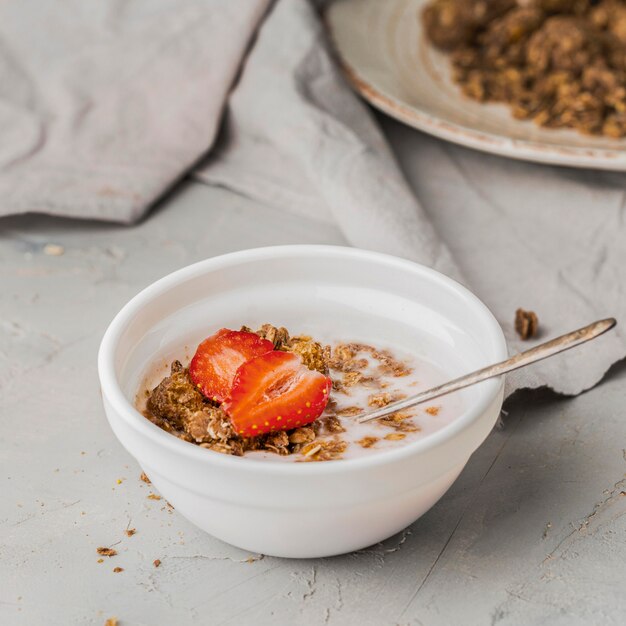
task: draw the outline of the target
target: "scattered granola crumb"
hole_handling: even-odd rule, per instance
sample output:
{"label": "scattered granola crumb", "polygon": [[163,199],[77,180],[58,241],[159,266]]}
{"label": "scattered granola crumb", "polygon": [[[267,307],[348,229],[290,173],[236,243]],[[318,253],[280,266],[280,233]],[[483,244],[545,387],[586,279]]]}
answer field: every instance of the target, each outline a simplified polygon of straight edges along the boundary
{"label": "scattered granola crumb", "polygon": [[526,340],[536,336],[538,329],[538,316],[532,311],[527,311],[521,308],[518,308],[515,316],[515,329],[522,340]]}
{"label": "scattered granola crumb", "polygon": [[325,461],[333,459],[340,459],[347,448],[347,443],[339,438],[324,440],[307,444],[302,450],[304,457],[303,462],[312,462]]}
{"label": "scattered granola crumb", "polygon": [[43,251],[45,255],[52,256],[62,256],[65,251],[64,247],[57,244],[49,243],[44,246]]}
{"label": "scattered granola crumb", "polygon": [[405,398],[406,396],[405,394],[384,392],[383,393],[373,394],[368,397],[368,406],[373,407],[381,408],[386,406],[393,402],[395,402]]}
{"label": "scattered granola crumb", "polygon": [[97,563],[103,563],[104,561],[104,559],[103,558],[99,558],[97,561]]}
{"label": "scattered granola crumb", "polygon": [[123,479],[117,479],[116,484],[121,485],[123,481]]}
{"label": "scattered granola crumb", "polygon": [[403,433],[396,432],[394,433],[390,433],[386,435],[385,435],[384,439],[393,441],[398,440],[404,439],[407,435]]}
{"label": "scattered granola crumb", "polygon": [[412,368],[394,358],[389,351],[385,350],[378,351],[370,349],[372,357],[379,361],[379,370],[385,374],[390,374],[396,377],[403,377],[412,373]]}
{"label": "scattered granola crumb", "polygon": [[338,379],[334,378],[336,379],[331,379],[332,381],[332,390],[336,392],[345,393],[343,394],[348,394],[348,393],[342,382]]}
{"label": "scattered granola crumb", "polygon": [[114,573],[119,573],[124,571],[124,568],[120,567],[115,567],[113,570]]}
{"label": "scattered granola crumb", "polygon": [[366,436],[356,442],[364,448],[369,448],[374,446],[379,440],[379,438],[377,437],[370,436]]}
{"label": "scattered granola crumb", "polygon": [[337,416],[354,416],[362,413],[363,409],[357,406],[349,406],[337,411]]}
{"label": "scattered granola crumb", "polygon": [[432,416],[436,416],[439,414],[441,407],[439,406],[430,406],[425,409],[425,412]]}
{"label": "scattered granola crumb", "polygon": [[[331,354],[330,367],[339,371],[346,372],[361,368],[361,366],[355,367],[354,361],[357,353],[352,344],[337,344],[332,350]],[[362,365],[364,368],[367,364],[366,360]]]}
{"label": "scattered granola crumb", "polygon": [[315,454],[321,450],[322,448],[323,447],[319,444],[316,445],[308,450],[304,454],[305,457],[309,457]]}
{"label": "scattered granola crumb", "polygon": [[163,498],[157,494],[151,493],[147,496],[148,499],[155,500],[160,500]]}
{"label": "scattered granola crumb", "polygon": [[315,438],[316,434],[312,427],[302,427],[294,430],[288,437],[288,442],[294,444],[304,444],[312,442]]}
{"label": "scattered granola crumb", "polygon": [[153,566],[156,568],[158,568],[161,564],[161,560],[159,559],[155,559],[153,562]]}
{"label": "scattered granola crumb", "polygon": [[397,431],[406,432],[416,432],[422,429],[409,420],[413,417],[413,414],[402,411],[397,411],[389,415],[379,418],[376,421],[381,424],[394,428]]}
{"label": "scattered granola crumb", "polygon": [[118,622],[117,618],[113,617],[106,619],[104,626],[118,626]]}
{"label": "scattered granola crumb", "polygon": [[129,537],[134,536],[132,535],[136,534],[136,530],[135,528],[125,529],[125,534]]}
{"label": "scattered granola crumb", "polygon": [[249,332],[254,332],[261,337],[273,343],[274,349],[281,350],[287,349],[290,343],[290,338],[289,333],[285,327],[275,327],[270,324],[264,324],[256,332],[246,326],[242,326],[241,330]]}
{"label": "scattered granola crumb", "polygon": [[98,547],[97,549],[97,553],[102,556],[111,557],[117,555],[117,551],[114,549],[106,547]]}
{"label": "scattered granola crumb", "polygon": [[151,480],[149,478],[145,473],[146,472],[142,472],[140,476],[140,480],[147,484],[151,484]]}
{"label": "scattered granola crumb", "polygon": [[349,371],[343,375],[343,377],[340,383],[344,387],[352,387],[356,385],[360,385],[372,387],[375,387],[379,385],[379,381],[375,378],[371,376],[365,376],[362,372],[358,371]]}
{"label": "scattered granola crumb", "polygon": [[321,423],[323,427],[327,432],[332,433],[338,433],[345,432],[345,428],[342,426],[341,422],[338,417],[332,415],[325,417],[321,418]]}
{"label": "scattered granola crumb", "polygon": [[388,405],[392,402],[391,395],[387,392],[382,393],[370,395],[368,399],[368,406],[381,408]]}

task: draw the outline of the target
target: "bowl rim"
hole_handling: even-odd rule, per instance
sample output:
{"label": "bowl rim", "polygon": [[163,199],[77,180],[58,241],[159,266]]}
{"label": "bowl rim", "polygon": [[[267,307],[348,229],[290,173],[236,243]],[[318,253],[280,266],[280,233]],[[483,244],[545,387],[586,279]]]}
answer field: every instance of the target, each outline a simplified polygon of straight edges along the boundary
{"label": "bowl rim", "polygon": [[236,264],[256,262],[268,258],[330,255],[338,259],[346,258],[366,260],[408,270],[438,281],[461,297],[485,317],[493,343],[497,350],[496,360],[508,358],[507,346],[502,329],[492,313],[482,301],[468,289],[453,279],[431,268],[410,260],[379,252],[344,246],[308,244],[294,244],[247,249],[216,256],[186,266],[167,275],[148,285],[127,302],[115,316],[104,333],[98,353],[97,366],[103,398],[118,415],[132,428],[156,444],[165,447],[172,452],[207,464],[237,471],[251,471],[274,475],[298,475],[344,473],[400,461],[410,456],[419,455],[448,441],[466,429],[484,413],[502,390],[504,381],[502,377],[482,382],[480,399],[468,406],[462,414],[438,431],[407,445],[366,456],[320,463],[275,463],[260,459],[241,458],[205,449],[171,435],[146,419],[124,395],[115,372],[115,354],[119,339],[136,313],[156,297],[165,293],[183,281]]}

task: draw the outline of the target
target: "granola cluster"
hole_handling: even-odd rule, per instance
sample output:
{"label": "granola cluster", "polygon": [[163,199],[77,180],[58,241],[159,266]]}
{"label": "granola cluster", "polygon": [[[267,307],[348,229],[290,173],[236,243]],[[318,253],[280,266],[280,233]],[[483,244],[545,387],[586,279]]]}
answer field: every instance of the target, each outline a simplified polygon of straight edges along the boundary
{"label": "granola cluster", "polygon": [[514,325],[516,331],[522,340],[526,340],[535,337],[538,333],[538,325],[539,327],[538,317],[535,312],[522,309],[521,307],[516,310]]}
{"label": "granola cluster", "polygon": [[277,328],[269,324],[264,324],[261,328],[255,331],[243,325],[241,330],[249,332],[255,332],[261,337],[273,343],[274,349],[292,352],[300,355],[304,364],[311,370],[316,370],[325,375],[329,374],[328,373],[331,351],[330,346],[325,346],[315,341],[309,336],[302,335],[290,337],[289,333],[286,328],[282,327]]}
{"label": "granola cluster", "polygon": [[573,128],[583,133],[618,138],[626,136],[626,3],[622,0],[432,0],[421,15],[427,36],[435,46],[450,53],[454,78],[466,95],[481,102],[493,101],[507,103],[516,119],[531,119],[540,126],[552,128]]}
{"label": "granola cluster", "polygon": [[[228,417],[223,410],[204,397],[193,384],[186,369],[176,360],[172,365],[170,376],[166,377],[149,395],[144,415],[156,425],[181,439],[218,452],[239,456],[250,450],[264,450],[283,455],[299,452],[305,444],[312,442],[320,432],[324,431],[328,418],[319,420],[307,426],[291,430],[244,438],[236,434]],[[338,432],[332,423],[326,431],[330,433]]]}
{"label": "granola cluster", "polygon": [[[358,343],[340,344],[333,349],[329,362],[330,370],[336,370],[340,376],[333,378],[333,389],[339,392],[348,393],[348,389],[357,385],[361,385],[375,389],[383,389],[387,384],[381,379],[385,376],[400,377],[406,376],[411,373],[411,369],[404,363],[395,359],[388,350],[379,350],[369,345]],[[369,362],[366,356],[370,356],[377,364],[374,372],[367,373]]]}
{"label": "granola cluster", "polygon": [[[364,408],[354,405],[339,409],[335,400],[331,398],[322,417],[303,427],[251,437],[240,437],[234,430],[228,417],[218,404],[203,395],[190,379],[189,372],[179,361],[173,361],[170,373],[152,390],[148,391],[144,415],[157,426],[184,440],[221,453],[240,456],[249,451],[266,451],[281,455],[301,453],[301,462],[323,461],[341,458],[349,445],[341,436],[346,430],[341,420],[363,413]],[[412,373],[406,364],[394,358],[390,352],[359,343],[338,344],[333,350],[307,336],[290,336],[287,329],[266,324],[256,331],[242,326],[243,331],[253,332],[273,343],[274,349],[294,352],[300,355],[307,366],[332,377],[334,392],[350,397],[352,389],[358,386],[370,390],[367,403],[371,407],[382,407],[405,397],[397,392],[385,391],[385,377],[402,377]],[[419,430],[410,419],[412,414],[397,412],[378,420],[380,424],[390,427],[395,431],[380,438],[392,441],[402,440],[407,433]],[[365,437],[356,443],[366,448],[372,447],[379,441],[379,437]]]}

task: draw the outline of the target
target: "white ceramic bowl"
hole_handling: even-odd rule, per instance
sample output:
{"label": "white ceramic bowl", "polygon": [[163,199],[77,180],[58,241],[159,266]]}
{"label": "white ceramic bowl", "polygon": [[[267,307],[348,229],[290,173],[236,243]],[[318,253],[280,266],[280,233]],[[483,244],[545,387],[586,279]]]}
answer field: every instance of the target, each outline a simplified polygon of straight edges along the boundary
{"label": "white ceramic bowl", "polygon": [[124,447],[134,456],[162,495],[188,520],[221,540],[250,551],[282,557],[322,557],[348,552],[381,541],[409,525],[441,498],[495,424],[502,403],[503,380],[489,380],[462,392],[465,410],[455,421],[421,440],[367,457],[316,463],[282,463],[223,455],[184,442],[153,425],[134,408],[134,398],[149,367],[183,357],[202,339],[219,328],[270,322],[300,332],[346,340],[365,340],[375,345],[400,347],[429,358],[453,377],[508,356],[502,331],[489,310],[467,289],[431,269],[394,257],[356,249],[330,246],[286,246],[248,250],[210,259],[182,269],[152,284],[129,302],[114,319],[101,342],[98,363],[104,406],[110,425]]}

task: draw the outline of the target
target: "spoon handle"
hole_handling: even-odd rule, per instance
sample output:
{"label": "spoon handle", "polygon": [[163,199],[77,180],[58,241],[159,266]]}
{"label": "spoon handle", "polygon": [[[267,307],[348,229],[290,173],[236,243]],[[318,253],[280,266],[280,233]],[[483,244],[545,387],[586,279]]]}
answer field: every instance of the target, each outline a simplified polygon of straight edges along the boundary
{"label": "spoon handle", "polygon": [[363,423],[430,400],[467,387],[490,378],[496,377],[539,361],[598,337],[615,326],[617,321],[613,318],[608,318],[599,321],[536,346],[528,350],[515,355],[507,360],[488,366],[438,386],[393,403],[379,409],[363,414],[355,420],[359,423]]}

